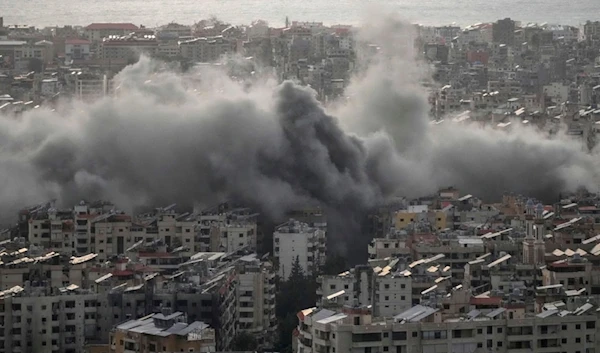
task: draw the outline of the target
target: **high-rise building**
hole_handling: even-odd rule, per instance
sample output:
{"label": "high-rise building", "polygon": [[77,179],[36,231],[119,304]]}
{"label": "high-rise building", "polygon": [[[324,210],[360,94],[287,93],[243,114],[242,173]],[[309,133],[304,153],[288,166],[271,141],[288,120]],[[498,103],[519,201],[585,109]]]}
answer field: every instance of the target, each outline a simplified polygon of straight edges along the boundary
{"label": "high-rise building", "polygon": [[325,231],[321,229],[310,227],[305,223],[299,222],[294,220],[290,220],[276,228],[273,238],[274,246],[274,255],[280,278],[287,279],[291,273],[293,265],[297,261],[305,275],[317,274],[319,268],[325,264],[326,256],[326,242]]}

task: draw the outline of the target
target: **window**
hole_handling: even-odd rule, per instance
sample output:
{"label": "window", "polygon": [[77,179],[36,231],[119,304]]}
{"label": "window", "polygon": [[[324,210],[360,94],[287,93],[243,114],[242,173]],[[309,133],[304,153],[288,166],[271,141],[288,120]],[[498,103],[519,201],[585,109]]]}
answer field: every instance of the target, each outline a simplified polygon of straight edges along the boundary
{"label": "window", "polygon": [[580,339],[579,337],[575,339],[576,344],[577,343],[581,343],[581,337]]}
{"label": "window", "polygon": [[331,284],[330,287],[331,290],[335,290],[336,289],[336,285],[335,284]]}
{"label": "window", "polygon": [[483,332],[484,331],[480,328],[478,328],[477,332],[478,334],[482,334]]}
{"label": "window", "polygon": [[567,330],[567,325],[562,325],[561,328],[563,330]]}
{"label": "window", "polygon": [[401,289],[405,289],[405,284],[401,284],[400,288],[401,286]]}
{"label": "window", "polygon": [[390,288],[389,284],[385,284],[384,287],[384,289],[389,289]]}
{"label": "window", "polygon": [[388,352],[389,348],[386,346],[384,346],[383,349],[384,352]]}
{"label": "window", "polygon": [[[407,333],[405,332],[392,332],[392,340],[397,341],[403,341],[407,339]],[[414,336],[415,338],[414,334],[416,334],[416,332],[413,332],[413,338]]]}
{"label": "window", "polygon": [[567,338],[562,338],[561,341],[562,344],[567,344]]}
{"label": "window", "polygon": [[401,296],[401,300],[405,300],[405,296]]}
{"label": "window", "polygon": [[498,341],[497,343],[497,347],[500,347],[498,348],[502,347],[503,344],[502,341]]}
{"label": "window", "polygon": [[502,327],[498,327],[497,329],[497,333],[502,333],[503,332],[503,328]]}
{"label": "window", "polygon": [[581,325],[580,324],[576,324],[576,330],[580,330],[581,329]]}
{"label": "window", "polygon": [[493,328],[491,327],[487,327],[487,332],[488,334],[492,334],[493,332]]}
{"label": "window", "polygon": [[594,329],[595,327],[595,321],[589,321],[587,322],[586,323],[586,328],[589,329]]}
{"label": "window", "polygon": [[483,345],[480,341],[478,344],[477,342],[477,347],[480,348],[484,347],[483,346]]}

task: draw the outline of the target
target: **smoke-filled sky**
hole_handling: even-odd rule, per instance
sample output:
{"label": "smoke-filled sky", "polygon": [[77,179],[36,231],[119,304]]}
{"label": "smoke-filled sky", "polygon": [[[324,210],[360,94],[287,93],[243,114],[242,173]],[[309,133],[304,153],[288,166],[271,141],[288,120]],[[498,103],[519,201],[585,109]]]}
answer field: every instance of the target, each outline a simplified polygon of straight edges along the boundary
{"label": "smoke-filled sky", "polygon": [[32,110],[18,117],[0,116],[0,213],[11,218],[19,207],[56,198],[68,207],[82,199],[108,199],[126,209],[135,205],[200,202],[208,205],[231,196],[258,205],[264,213],[275,216],[307,201],[318,201],[331,209],[361,212],[395,195],[414,197],[434,192],[440,187],[453,185],[480,196],[494,198],[509,190],[547,198],[561,191],[583,186],[593,189],[598,185],[600,170],[596,155],[584,153],[581,144],[559,136],[551,140],[532,129],[515,127],[510,133],[461,124],[429,125],[427,95],[418,82],[428,78],[428,70],[414,60],[410,27],[394,19],[381,19],[378,25],[365,26],[357,35],[361,43],[376,42],[381,50],[353,80],[344,99],[324,108],[316,99],[314,92],[289,82],[277,85],[271,80],[259,80],[250,87],[234,82],[221,73],[207,69],[184,77],[175,73],[156,70],[157,64],[146,58],[122,71],[115,79],[118,88],[116,96],[91,103],[66,102],[54,112],[43,108]]}

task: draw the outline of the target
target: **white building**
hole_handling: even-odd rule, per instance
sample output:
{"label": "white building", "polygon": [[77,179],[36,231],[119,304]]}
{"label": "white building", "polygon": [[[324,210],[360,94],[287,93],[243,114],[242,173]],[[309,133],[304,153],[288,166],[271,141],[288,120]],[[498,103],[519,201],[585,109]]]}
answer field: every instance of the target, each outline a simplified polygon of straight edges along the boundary
{"label": "white building", "polygon": [[278,274],[284,280],[288,278],[291,272],[294,262],[298,259],[299,263],[305,274],[309,275],[317,272],[318,268],[324,265],[326,257],[325,233],[323,230],[309,227],[306,223],[290,220],[290,221],[278,227],[273,235],[274,247],[274,254],[278,267]]}

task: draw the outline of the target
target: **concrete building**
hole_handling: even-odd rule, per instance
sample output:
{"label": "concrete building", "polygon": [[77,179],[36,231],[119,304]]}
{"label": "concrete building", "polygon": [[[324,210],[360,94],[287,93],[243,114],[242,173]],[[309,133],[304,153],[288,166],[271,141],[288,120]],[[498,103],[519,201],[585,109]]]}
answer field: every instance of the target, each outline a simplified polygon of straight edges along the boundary
{"label": "concrete building", "polygon": [[447,228],[447,216],[445,212],[441,210],[431,210],[426,206],[422,208],[417,208],[412,206],[407,209],[398,211],[394,216],[394,225],[397,230],[401,230],[418,223],[428,223],[433,230],[441,230]]}
{"label": "concrete building", "polygon": [[111,346],[111,352],[119,353],[136,352],[142,353],[165,352],[200,352],[207,353],[216,351],[215,331],[206,324],[200,321],[196,321],[188,324],[184,313],[178,312],[170,314],[168,310],[163,313],[152,314],[139,319],[128,321],[117,326],[113,331],[110,338]]}
{"label": "concrete building", "polygon": [[46,78],[48,79],[43,79],[41,80],[40,89],[40,95],[46,97],[51,97],[60,92],[61,86],[59,83],[57,78]]}
{"label": "concrete building", "polygon": [[237,265],[239,282],[237,290],[237,310],[239,314],[238,330],[247,332],[254,336],[259,346],[263,348],[268,347],[274,347],[277,326],[275,312],[275,295],[276,291],[275,282],[275,275],[271,262],[263,262],[254,255],[242,256]]}
{"label": "concrete building", "polygon": [[95,338],[97,334],[96,323],[100,310],[97,304],[97,296],[90,292],[75,292],[78,286],[74,285],[60,288],[61,295],[55,295],[50,287],[32,287],[26,291],[21,287],[16,287],[2,292],[0,303],[0,318],[3,327],[0,331],[3,337],[0,351],[9,352],[53,352],[76,353],[83,350],[86,340]]}
{"label": "concrete building", "polygon": [[509,18],[505,18],[507,19],[499,20],[493,24],[492,29],[492,34],[493,42],[503,44],[509,45],[510,46],[514,44],[515,31],[516,27],[515,21],[514,21]]}
{"label": "concrete building", "polygon": [[182,57],[190,60],[193,62],[214,62],[220,59],[224,55],[235,53],[236,43],[221,36],[216,37],[207,37],[196,38],[179,42],[180,51]]}
{"label": "concrete building", "polygon": [[552,100],[555,104],[559,104],[565,102],[569,100],[569,96],[570,88],[569,86],[559,82],[555,82],[543,86],[543,93]]}
{"label": "concrete building", "polygon": [[291,272],[294,263],[297,259],[301,267],[305,274],[309,275],[317,273],[318,269],[325,264],[326,256],[325,232],[321,229],[309,227],[306,223],[290,220],[290,221],[276,228],[273,238],[274,257],[280,278],[287,279]]}
{"label": "concrete building", "polygon": [[[241,257],[219,253],[199,253],[177,267],[177,273],[161,275],[151,267],[122,257],[114,262],[99,262],[96,253],[69,259],[52,252],[41,256],[33,256],[32,250],[21,249],[2,255],[4,262],[0,277],[3,290],[0,294],[0,321],[2,325],[0,332],[4,337],[11,336],[6,347],[15,347],[22,352],[81,352],[85,344],[118,346],[121,339],[109,341],[111,330],[115,325],[164,310],[178,311],[186,314],[188,325],[200,320],[213,328],[215,336],[213,345],[222,350],[229,349],[237,331],[247,331],[256,335],[262,348],[271,346],[276,328],[275,311],[275,274],[270,263],[251,254]],[[135,341],[147,346],[139,336]],[[5,242],[4,248],[16,247]]]}
{"label": "concrete building", "polygon": [[413,279],[409,276],[394,271],[378,268],[373,269],[369,266],[364,265],[334,276],[319,276],[317,281],[319,285],[316,293],[319,297],[318,306],[323,307],[330,307],[334,305],[350,305],[371,306],[375,316],[389,316],[406,309],[412,307],[412,283]]}
{"label": "concrete building", "polygon": [[461,353],[491,351],[507,353],[530,352],[566,352],[571,353],[596,351],[600,346],[596,338],[596,330],[600,323],[593,304],[583,303],[564,314],[559,315],[560,310],[552,309],[535,314],[527,314],[517,306],[492,309],[466,309],[465,313],[452,313],[442,309],[420,305],[413,307],[390,318],[374,318],[367,307],[347,307],[334,311],[326,309],[307,309],[298,313],[299,323],[296,336],[297,342],[297,352],[307,353],[316,352],[348,352],[359,353],[366,352],[379,353],[388,352],[411,353]]}
{"label": "concrete building", "polygon": [[[153,212],[135,217],[116,210],[112,204],[100,205],[82,203],[69,210],[58,210],[46,205],[31,215],[27,227],[27,236],[32,245],[44,247],[65,254],[83,254],[95,251],[103,262],[113,256],[124,253],[137,259],[136,253],[143,252],[146,260],[152,258],[159,263],[167,264],[167,257],[172,259],[189,257],[199,252],[213,251],[234,252],[242,249],[253,251],[257,249],[258,236],[256,219],[257,214],[251,214],[248,209],[239,209],[229,212],[177,213],[174,209],[175,205],[157,209]],[[163,256],[158,260],[157,253],[163,252]]]}
{"label": "concrete building", "polygon": [[103,98],[112,93],[111,79],[109,79],[107,75],[103,74],[83,73],[74,73],[75,75],[73,80],[74,84],[74,95],[77,99],[84,100],[93,100]]}
{"label": "concrete building", "polygon": [[128,35],[126,36],[110,36],[103,39],[99,44],[99,57],[104,60],[137,60],[141,54],[152,55],[157,53],[159,41],[153,36],[146,36],[140,37],[133,35]]}
{"label": "concrete building", "polygon": [[90,47],[92,43],[90,41],[82,39],[65,39],[65,60],[69,62],[77,60],[89,60],[91,55]]}
{"label": "concrete building", "polygon": [[133,24],[129,23],[92,23],[84,28],[84,34],[87,39],[94,42],[98,42],[107,37],[112,36],[123,36],[139,30],[139,27]]}

